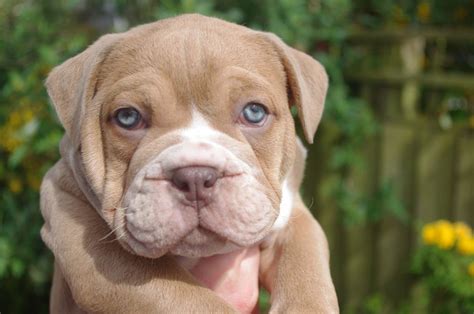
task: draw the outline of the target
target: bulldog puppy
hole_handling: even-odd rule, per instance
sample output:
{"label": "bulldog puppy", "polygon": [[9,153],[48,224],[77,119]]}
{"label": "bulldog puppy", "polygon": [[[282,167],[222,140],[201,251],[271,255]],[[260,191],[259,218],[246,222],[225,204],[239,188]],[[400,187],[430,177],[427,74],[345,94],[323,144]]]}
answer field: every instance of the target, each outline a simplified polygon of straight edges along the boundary
{"label": "bulldog puppy", "polygon": [[55,255],[55,270],[51,298],[51,313],[99,312],[104,313],[249,313],[256,309],[259,285],[271,292],[271,313],[338,313],[338,304],[329,269],[329,254],[325,235],[300,198],[298,190],[302,178],[305,151],[296,136],[290,108],[296,105],[307,142],[311,143],[322,114],[328,79],[322,66],[311,57],[289,47],[274,35],[256,31],[217,19],[196,15],[184,15],[134,28],[124,33],[103,36],[83,52],[54,69],[47,79],[47,89],[66,133],[61,144],[61,159],[45,176],[41,191],[41,208],[45,223],[40,235]]}

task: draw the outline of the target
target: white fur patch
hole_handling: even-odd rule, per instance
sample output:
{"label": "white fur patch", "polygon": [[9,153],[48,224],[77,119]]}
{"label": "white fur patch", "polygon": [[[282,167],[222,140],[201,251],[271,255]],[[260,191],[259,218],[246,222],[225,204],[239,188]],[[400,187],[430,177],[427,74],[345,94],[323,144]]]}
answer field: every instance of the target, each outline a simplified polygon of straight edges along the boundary
{"label": "white fur patch", "polygon": [[[178,131],[178,134],[182,137],[183,141],[180,145],[193,146],[189,144],[196,143],[209,144],[215,148],[222,151],[222,156],[231,156],[235,163],[241,166],[244,171],[251,175],[255,175],[257,171],[254,166],[238,158],[235,153],[230,150],[219,142],[230,142],[235,140],[228,135],[212,127],[203,115],[193,107],[191,122],[184,128]],[[208,156],[208,153],[204,148],[200,154],[195,152],[189,152],[189,155],[195,155],[193,156],[201,155]]]}
{"label": "white fur patch", "polygon": [[288,185],[288,181],[289,180],[285,179],[282,185],[282,196],[280,206],[280,210],[279,215],[273,225],[272,230],[280,230],[286,226],[290,218],[292,212],[293,202],[293,194],[290,190]]}
{"label": "white fur patch", "polygon": [[208,122],[195,108],[192,112],[192,119],[190,125],[180,131],[180,135],[187,140],[194,140],[209,139],[214,138],[218,136],[228,136],[223,133],[216,130],[210,126]]}

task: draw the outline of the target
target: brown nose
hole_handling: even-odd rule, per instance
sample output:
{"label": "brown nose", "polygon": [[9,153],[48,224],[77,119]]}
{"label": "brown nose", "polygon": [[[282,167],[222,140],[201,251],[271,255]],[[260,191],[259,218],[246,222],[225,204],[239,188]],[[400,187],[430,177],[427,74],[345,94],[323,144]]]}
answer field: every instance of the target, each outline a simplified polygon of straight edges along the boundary
{"label": "brown nose", "polygon": [[193,166],[189,167],[180,168],[174,171],[171,180],[175,187],[182,192],[189,201],[205,200],[209,198],[213,187],[218,178],[218,174],[216,168],[201,166]]}

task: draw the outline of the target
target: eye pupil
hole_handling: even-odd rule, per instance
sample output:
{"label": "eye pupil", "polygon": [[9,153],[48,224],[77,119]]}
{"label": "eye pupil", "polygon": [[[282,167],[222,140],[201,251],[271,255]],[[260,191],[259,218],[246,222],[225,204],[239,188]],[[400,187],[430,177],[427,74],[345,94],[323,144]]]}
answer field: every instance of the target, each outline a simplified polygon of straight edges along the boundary
{"label": "eye pupil", "polygon": [[136,109],[132,108],[124,108],[118,110],[115,118],[117,122],[121,127],[126,128],[132,128],[134,127],[140,122],[141,118],[140,114]]}
{"label": "eye pupil", "polygon": [[260,104],[256,103],[249,103],[244,107],[243,114],[244,118],[250,123],[255,124],[262,122],[265,118],[267,114],[267,112],[264,106]]}

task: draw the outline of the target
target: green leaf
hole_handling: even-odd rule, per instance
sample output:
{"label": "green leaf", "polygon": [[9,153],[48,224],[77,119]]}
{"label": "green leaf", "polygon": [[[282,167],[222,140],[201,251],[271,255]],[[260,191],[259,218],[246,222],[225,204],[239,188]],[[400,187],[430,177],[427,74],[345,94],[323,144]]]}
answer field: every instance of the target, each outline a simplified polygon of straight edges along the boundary
{"label": "green leaf", "polygon": [[26,145],[22,145],[19,147],[9,156],[8,161],[8,166],[13,169],[17,167],[22,161],[24,159],[28,152],[28,146]]}

